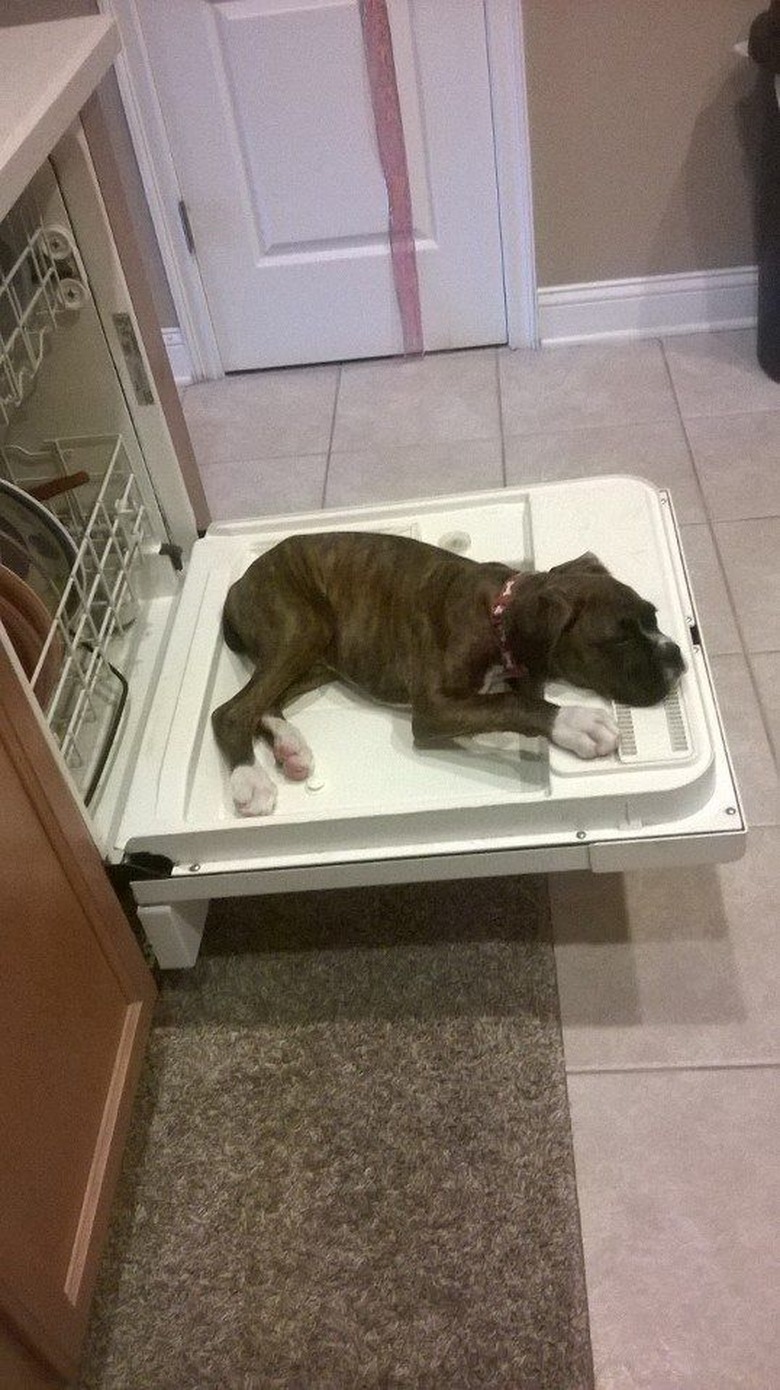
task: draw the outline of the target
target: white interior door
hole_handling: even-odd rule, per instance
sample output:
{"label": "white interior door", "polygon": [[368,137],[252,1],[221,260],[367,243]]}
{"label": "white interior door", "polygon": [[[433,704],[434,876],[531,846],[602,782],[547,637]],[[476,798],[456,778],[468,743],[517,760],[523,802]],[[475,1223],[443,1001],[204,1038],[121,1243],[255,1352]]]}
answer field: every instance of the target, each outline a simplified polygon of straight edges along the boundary
{"label": "white interior door", "polygon": [[[224,368],[234,370],[400,353],[404,347],[389,252],[387,196],[379,158],[356,0],[136,0],[136,7],[195,244],[195,251]],[[506,341],[506,323],[484,8],[478,0],[388,0],[412,199],[425,350],[437,350]]]}

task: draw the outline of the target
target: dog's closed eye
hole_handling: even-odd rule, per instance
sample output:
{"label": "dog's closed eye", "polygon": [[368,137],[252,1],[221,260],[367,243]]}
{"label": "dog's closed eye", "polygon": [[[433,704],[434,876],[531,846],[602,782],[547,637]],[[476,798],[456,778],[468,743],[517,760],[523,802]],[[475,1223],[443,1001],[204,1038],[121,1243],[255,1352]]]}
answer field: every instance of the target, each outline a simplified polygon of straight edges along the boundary
{"label": "dog's closed eye", "polygon": [[597,643],[599,647],[608,650],[613,650],[628,646],[636,642],[637,637],[641,635],[641,629],[639,624],[627,620],[620,623],[618,627]]}

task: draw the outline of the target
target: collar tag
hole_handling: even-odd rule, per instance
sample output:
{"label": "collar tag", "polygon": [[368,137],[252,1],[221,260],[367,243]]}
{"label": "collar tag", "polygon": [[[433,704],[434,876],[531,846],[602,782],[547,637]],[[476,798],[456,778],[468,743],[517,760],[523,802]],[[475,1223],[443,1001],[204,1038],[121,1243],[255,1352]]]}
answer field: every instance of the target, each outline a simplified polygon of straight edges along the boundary
{"label": "collar tag", "polygon": [[492,605],[490,614],[492,624],[498,641],[503,669],[507,677],[515,679],[529,676],[526,666],[516,663],[509,647],[505,627],[505,613],[511,602],[516,584],[520,578],[520,572],[514,572],[505,582]]}

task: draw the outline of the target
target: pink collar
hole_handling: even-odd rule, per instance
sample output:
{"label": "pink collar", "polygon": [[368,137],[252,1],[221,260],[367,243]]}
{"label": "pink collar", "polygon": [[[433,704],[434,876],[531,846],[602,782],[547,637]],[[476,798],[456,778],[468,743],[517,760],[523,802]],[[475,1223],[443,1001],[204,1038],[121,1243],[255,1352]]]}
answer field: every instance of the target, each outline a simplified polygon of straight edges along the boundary
{"label": "pink collar", "polygon": [[505,582],[493,603],[490,612],[491,621],[498,641],[502,664],[506,676],[514,679],[528,677],[528,670],[524,665],[516,663],[509,647],[505,627],[505,613],[511,602],[516,584],[521,576],[519,572],[515,572]]}

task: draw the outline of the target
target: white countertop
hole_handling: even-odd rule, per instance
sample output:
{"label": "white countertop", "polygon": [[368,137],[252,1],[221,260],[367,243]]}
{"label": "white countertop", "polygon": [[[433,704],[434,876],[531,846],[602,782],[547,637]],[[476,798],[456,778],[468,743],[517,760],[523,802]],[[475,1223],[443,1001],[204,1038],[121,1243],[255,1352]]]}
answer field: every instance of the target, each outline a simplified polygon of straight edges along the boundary
{"label": "white countertop", "polygon": [[116,26],[110,18],[96,15],[0,29],[0,219],[4,218],[29,181],[71,124],[110,66],[120,47]]}

